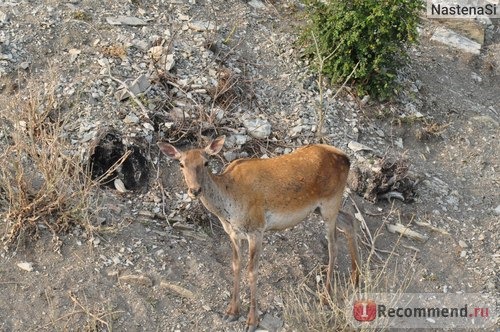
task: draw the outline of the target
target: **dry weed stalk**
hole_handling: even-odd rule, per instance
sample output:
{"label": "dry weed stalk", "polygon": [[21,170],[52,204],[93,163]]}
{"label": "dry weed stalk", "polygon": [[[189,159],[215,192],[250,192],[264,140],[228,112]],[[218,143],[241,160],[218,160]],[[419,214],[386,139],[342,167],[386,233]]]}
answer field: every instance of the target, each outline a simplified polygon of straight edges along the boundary
{"label": "dry weed stalk", "polygon": [[[317,266],[305,276],[298,286],[292,286],[283,293],[284,305],[284,317],[285,323],[291,331],[364,331],[373,330],[373,328],[355,328],[352,324],[353,301],[357,298],[362,298],[362,294],[373,293],[390,293],[403,294],[408,288],[414,277],[414,271],[400,266],[396,250],[399,246],[401,237],[399,237],[393,249],[381,265],[373,260],[378,260],[375,246],[370,247],[370,251],[361,268],[362,280],[361,286],[356,288],[347,275],[342,274],[336,271],[333,293],[331,297],[325,298],[326,290],[324,284],[318,281],[325,279],[321,266]],[[381,237],[384,224],[375,233],[373,237],[374,243],[380,235]],[[316,279],[315,287],[311,285],[314,278]]]}
{"label": "dry weed stalk", "polygon": [[0,221],[5,232],[2,237],[6,244],[13,244],[23,234],[37,234],[39,227],[47,227],[55,234],[67,230],[72,225],[79,225],[90,234],[94,228],[92,224],[93,217],[97,211],[96,183],[92,182],[74,149],[69,142],[64,128],[69,122],[71,114],[64,114],[56,97],[56,78],[52,77],[44,82],[31,80],[25,88],[18,91],[16,95],[3,97],[2,101],[5,106],[0,118],[0,129],[4,134],[0,144]]}

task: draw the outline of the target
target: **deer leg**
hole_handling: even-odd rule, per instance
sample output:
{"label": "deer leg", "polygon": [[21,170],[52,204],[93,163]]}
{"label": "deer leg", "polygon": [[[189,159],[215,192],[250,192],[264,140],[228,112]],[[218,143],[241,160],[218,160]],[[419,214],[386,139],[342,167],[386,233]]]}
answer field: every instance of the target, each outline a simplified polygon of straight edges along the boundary
{"label": "deer leg", "polygon": [[250,307],[247,322],[247,331],[255,331],[258,325],[258,313],[256,296],[257,290],[258,269],[259,261],[262,245],[263,234],[260,232],[252,234],[248,234],[249,252],[249,257],[248,270],[250,290]]}
{"label": "deer leg", "polygon": [[225,320],[229,321],[233,321],[237,319],[239,315],[240,309],[240,280],[241,264],[240,253],[241,243],[241,239],[237,238],[235,234],[230,234],[231,245],[233,254],[232,259],[233,281],[233,288],[230,303],[226,312]]}
{"label": "deer leg", "polygon": [[320,208],[320,210],[325,222],[326,230],[327,235],[329,259],[327,273],[327,277],[325,285],[326,287],[327,296],[332,296],[333,294],[332,279],[333,281],[333,274],[337,252],[337,230],[336,226],[337,216],[340,208],[340,204],[342,196],[334,199],[330,202]]}
{"label": "deer leg", "polygon": [[348,243],[349,251],[351,258],[352,271],[351,278],[352,283],[357,287],[359,282],[360,266],[360,261],[358,249],[357,236],[357,220],[351,215],[341,210],[339,213],[338,219],[342,224],[342,228],[346,237]]}

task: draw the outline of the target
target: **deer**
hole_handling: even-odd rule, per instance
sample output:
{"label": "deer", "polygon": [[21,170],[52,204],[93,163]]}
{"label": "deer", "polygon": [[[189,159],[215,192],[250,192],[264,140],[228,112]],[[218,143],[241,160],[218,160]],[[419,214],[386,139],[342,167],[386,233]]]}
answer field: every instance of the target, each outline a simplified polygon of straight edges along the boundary
{"label": "deer", "polygon": [[195,149],[180,151],[170,144],[163,142],[157,143],[162,153],[170,158],[178,161],[188,188],[188,195],[193,199],[200,199],[203,205],[219,219],[230,240],[232,251],[233,286],[230,302],[224,317],[227,321],[237,320],[240,314],[240,294],[241,250],[243,240],[248,240],[248,276],[250,292],[250,307],[246,323],[247,331],[255,331],[258,325],[257,294],[258,269],[264,235],[265,231],[278,231],[294,227],[302,221],[312,212],[319,212],[324,219],[329,257],[325,286],[327,294],[332,294],[332,281],[337,249],[337,218],[347,240],[352,268],[351,279],[354,284],[358,284],[360,263],[356,234],[356,219],[340,209],[342,203],[350,166],[350,161],[346,154],[335,147],[323,144],[313,144],[304,146],[289,154],[267,159],[249,158],[232,161],[220,175],[213,174],[208,167],[209,157],[217,154],[222,150],[226,136],[219,136],[203,149]]}

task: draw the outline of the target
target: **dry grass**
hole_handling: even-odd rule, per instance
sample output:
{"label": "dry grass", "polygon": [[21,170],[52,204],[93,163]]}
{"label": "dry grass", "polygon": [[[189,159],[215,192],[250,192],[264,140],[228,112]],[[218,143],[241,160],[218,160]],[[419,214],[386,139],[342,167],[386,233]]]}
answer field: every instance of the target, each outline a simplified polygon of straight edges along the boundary
{"label": "dry grass", "polygon": [[118,58],[122,59],[126,59],[127,55],[127,50],[125,46],[121,44],[113,44],[109,46],[103,47],[102,51],[103,55],[110,57]]}
{"label": "dry grass", "polygon": [[[312,270],[298,286],[290,286],[283,295],[284,301],[284,318],[287,331],[360,331],[375,330],[369,326],[360,328],[353,326],[352,312],[354,299],[363,298],[362,294],[377,293],[392,293],[401,294],[406,291],[414,277],[414,272],[398,265],[397,255],[393,250],[383,263],[376,263],[378,255],[373,247],[368,256],[362,260],[363,264],[361,268],[361,283],[360,287],[355,287],[348,276],[335,272],[335,282],[332,296],[325,299],[326,290],[323,281],[326,277],[320,266]],[[377,233],[376,238],[382,229],[381,227]],[[379,325],[378,330],[383,330]]]}
{"label": "dry grass", "polygon": [[56,98],[56,80],[54,76],[47,79],[31,80],[14,94],[0,96],[4,108],[0,116],[0,223],[3,234],[0,234],[4,243],[11,245],[28,235],[36,235],[40,229],[48,228],[54,235],[67,230],[72,226],[78,225],[90,234],[94,229],[92,222],[98,210],[96,192],[96,184],[91,181],[74,148],[70,143],[65,128],[70,120],[72,111],[63,109],[61,101]]}
{"label": "dry grass", "polygon": [[123,311],[113,310],[113,306],[107,301],[103,303],[97,303],[87,298],[85,292],[82,292],[78,295],[72,292],[68,292],[68,296],[72,303],[72,307],[68,308],[68,312],[57,318],[51,311],[55,305],[51,299],[51,295],[46,290],[45,295],[49,308],[49,312],[48,317],[50,321],[47,325],[41,327],[44,329],[50,329],[64,331],[72,331],[74,326],[79,326],[78,331],[87,332],[92,332],[105,331],[109,332],[113,331],[113,321],[119,316],[123,314]]}

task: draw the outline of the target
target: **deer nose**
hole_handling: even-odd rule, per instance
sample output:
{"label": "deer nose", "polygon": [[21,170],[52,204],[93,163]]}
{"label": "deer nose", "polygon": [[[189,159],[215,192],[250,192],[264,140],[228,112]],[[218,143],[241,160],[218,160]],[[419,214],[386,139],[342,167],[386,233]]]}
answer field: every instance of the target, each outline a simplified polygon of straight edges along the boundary
{"label": "deer nose", "polygon": [[194,188],[189,188],[188,194],[192,197],[196,198],[197,197],[198,197],[201,192],[201,187],[200,187],[193,189]]}

